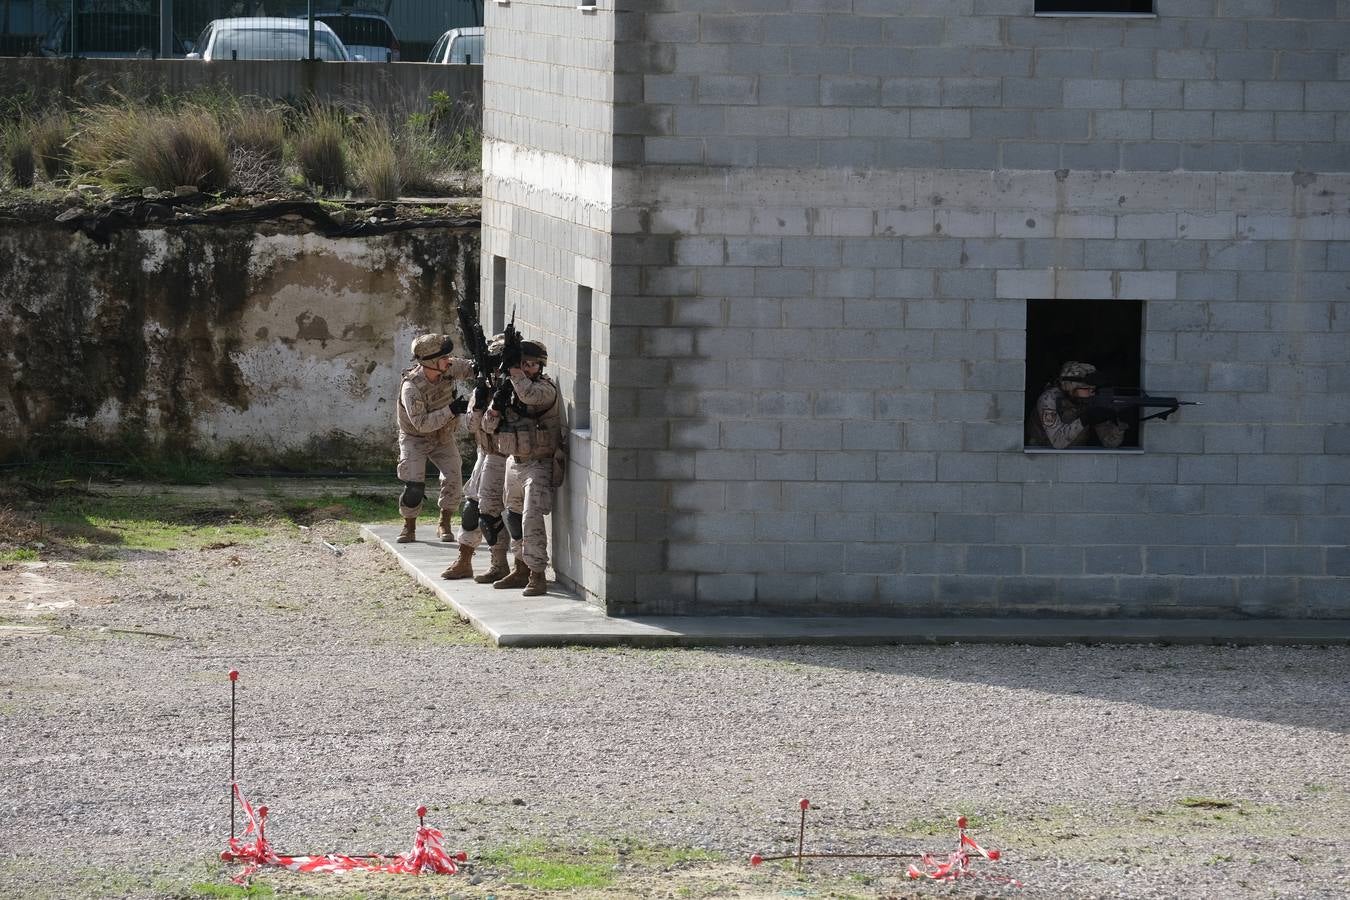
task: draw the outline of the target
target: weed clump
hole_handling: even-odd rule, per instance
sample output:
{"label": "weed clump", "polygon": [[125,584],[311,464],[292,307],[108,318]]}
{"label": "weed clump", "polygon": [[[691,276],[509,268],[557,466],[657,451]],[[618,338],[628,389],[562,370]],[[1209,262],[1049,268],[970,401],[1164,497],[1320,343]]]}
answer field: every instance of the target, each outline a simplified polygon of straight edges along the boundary
{"label": "weed clump", "polygon": [[395,200],[402,191],[401,164],[393,132],[383,119],[379,117],[363,121],[359,129],[354,155],[354,182],[375,200]]}
{"label": "weed clump", "polygon": [[92,184],[120,191],[169,190],[188,185],[208,193],[302,193],[337,195],[352,189],[376,200],[392,200],[409,188],[424,194],[444,193],[460,184],[481,166],[481,134],[475,102],[436,91],[421,110],[380,110],[314,101],[302,106],[256,98],[209,92],[153,99],[110,92],[101,99],[67,107],[41,106],[33,99],[11,102],[0,128],[0,175],[9,186],[27,190],[41,178],[53,186]]}
{"label": "weed clump", "polygon": [[0,143],[3,147],[6,175],[17,187],[32,187],[35,170],[35,160],[31,138],[24,120],[8,125],[0,135]]}
{"label": "weed clump", "polygon": [[347,185],[347,156],[345,148],[345,116],[341,110],[330,106],[312,104],[305,110],[296,127],[295,152],[297,161],[304,180],[327,193],[338,192]]}
{"label": "weed clump", "polygon": [[68,144],[72,135],[72,121],[69,113],[60,109],[50,109],[34,121],[29,131],[35,159],[48,181],[56,182],[67,174],[70,166],[70,154]]}

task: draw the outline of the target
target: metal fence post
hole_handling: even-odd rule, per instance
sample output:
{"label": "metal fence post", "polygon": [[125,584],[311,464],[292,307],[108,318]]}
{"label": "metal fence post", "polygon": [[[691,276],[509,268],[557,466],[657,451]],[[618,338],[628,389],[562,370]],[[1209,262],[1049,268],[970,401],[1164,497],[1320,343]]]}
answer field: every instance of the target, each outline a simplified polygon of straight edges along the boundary
{"label": "metal fence post", "polygon": [[160,20],[159,49],[159,57],[166,59],[173,58],[175,50],[173,37],[174,27],[173,23],[172,0],[160,0],[159,5]]}

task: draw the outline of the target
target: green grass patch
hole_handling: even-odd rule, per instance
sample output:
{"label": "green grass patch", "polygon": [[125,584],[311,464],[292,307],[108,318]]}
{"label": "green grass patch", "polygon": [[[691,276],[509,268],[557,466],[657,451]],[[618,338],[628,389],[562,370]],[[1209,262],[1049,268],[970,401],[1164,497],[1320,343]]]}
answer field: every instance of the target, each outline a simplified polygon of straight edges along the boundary
{"label": "green grass patch", "polygon": [[238,898],[271,897],[275,895],[274,889],[269,885],[257,882],[245,885],[223,884],[218,884],[207,882],[197,882],[190,885],[190,898]]}
{"label": "green grass patch", "polygon": [[483,852],[478,857],[480,862],[500,869],[507,880],[538,890],[569,890],[603,888],[610,886],[614,879],[613,868],[619,857],[613,849],[595,852],[588,848],[580,850],[551,847],[542,843],[530,843]]}
{"label": "green grass patch", "polygon": [[665,869],[724,860],[724,855],[698,848],[644,845],[631,840],[621,840],[613,842],[602,841],[575,847],[558,847],[538,841],[487,850],[477,855],[477,861],[489,867],[498,869],[505,880],[538,890],[562,891],[606,888],[615,885],[615,867],[621,863],[646,869]]}
{"label": "green grass patch", "polygon": [[[366,494],[351,494],[344,496],[327,494],[311,498],[287,498],[282,504],[282,508],[290,519],[298,524],[310,525],[317,521],[331,519],[356,523],[401,521],[398,511],[398,492],[391,488],[387,496],[377,496]],[[434,504],[424,504],[424,519],[428,510]],[[433,508],[430,513],[433,520],[439,513]]]}
{"label": "green grass patch", "polygon": [[43,521],[73,544],[110,545],[126,549],[156,551],[202,549],[260,540],[271,532],[271,523],[259,523],[245,510],[177,503],[153,497],[96,496],[65,494],[51,498],[42,514]]}
{"label": "green grass patch", "polygon": [[36,549],[30,548],[17,548],[0,552],[0,562],[30,562],[39,560],[39,553]]}

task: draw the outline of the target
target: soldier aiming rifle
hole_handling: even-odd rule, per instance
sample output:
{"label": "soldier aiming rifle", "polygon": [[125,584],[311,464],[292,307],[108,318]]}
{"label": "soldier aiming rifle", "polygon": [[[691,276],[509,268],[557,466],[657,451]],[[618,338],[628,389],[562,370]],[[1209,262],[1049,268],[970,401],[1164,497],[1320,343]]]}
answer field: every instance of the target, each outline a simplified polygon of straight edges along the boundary
{"label": "soldier aiming rifle", "polygon": [[1071,360],[1063,365],[1056,380],[1047,385],[1037,399],[1035,414],[1036,432],[1030,436],[1029,444],[1051,445],[1057,449],[1091,446],[1094,438],[1104,448],[1116,448],[1121,445],[1130,425],[1121,421],[1122,415],[1131,410],[1155,408],[1162,411],[1139,418],[1140,422],[1155,418],[1166,419],[1184,405],[1200,405],[1193,401],[1182,401],[1174,397],[1151,396],[1141,390],[1100,386],[1103,380],[1093,365]]}

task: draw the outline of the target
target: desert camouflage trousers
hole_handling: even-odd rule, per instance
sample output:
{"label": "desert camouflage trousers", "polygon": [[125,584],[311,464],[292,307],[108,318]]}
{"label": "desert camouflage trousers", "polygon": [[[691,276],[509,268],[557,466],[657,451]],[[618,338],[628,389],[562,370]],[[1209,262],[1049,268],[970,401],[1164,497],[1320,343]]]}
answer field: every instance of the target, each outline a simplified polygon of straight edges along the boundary
{"label": "desert camouflage trousers", "polygon": [[522,514],[523,546],[520,555],[531,571],[543,572],[548,564],[547,534],[544,517],[551,512],[553,499],[552,474],[552,458],[523,461],[511,456],[507,464],[505,505],[507,509]]}
{"label": "desert camouflage trousers", "polygon": [[[414,436],[400,433],[399,438],[399,460],[397,468],[397,476],[400,481],[420,483],[426,480],[426,464],[429,459],[440,472],[440,488],[437,503],[440,510],[457,511],[462,504],[463,495],[460,453],[452,435],[446,439],[440,440],[434,437]],[[400,500],[399,509],[400,515],[406,518],[419,516],[422,504],[408,508]]]}
{"label": "desert camouflage trousers", "polygon": [[[466,499],[477,500],[480,514],[500,516],[503,512],[507,457],[499,454],[486,452],[479,446],[474,467],[470,477],[463,488]],[[458,540],[461,545],[476,548],[482,544],[484,539],[481,529],[476,528],[472,530],[461,530]],[[520,541],[510,541],[511,549],[520,553]],[[504,528],[498,540],[511,540]]]}

